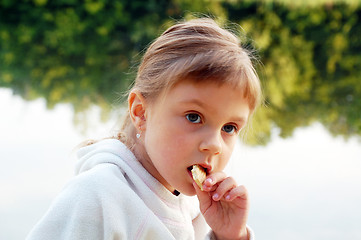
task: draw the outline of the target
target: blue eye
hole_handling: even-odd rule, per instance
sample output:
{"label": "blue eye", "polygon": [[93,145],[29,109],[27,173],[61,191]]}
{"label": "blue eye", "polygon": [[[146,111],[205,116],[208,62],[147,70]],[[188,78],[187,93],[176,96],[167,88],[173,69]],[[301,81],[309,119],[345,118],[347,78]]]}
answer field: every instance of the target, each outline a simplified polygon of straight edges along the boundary
{"label": "blue eye", "polygon": [[186,116],[187,120],[193,123],[200,123],[201,121],[201,116],[200,118],[199,114],[191,113],[192,114],[187,114]]}
{"label": "blue eye", "polygon": [[233,125],[226,125],[222,127],[222,130],[227,133],[230,134],[234,134],[237,130],[237,128]]}

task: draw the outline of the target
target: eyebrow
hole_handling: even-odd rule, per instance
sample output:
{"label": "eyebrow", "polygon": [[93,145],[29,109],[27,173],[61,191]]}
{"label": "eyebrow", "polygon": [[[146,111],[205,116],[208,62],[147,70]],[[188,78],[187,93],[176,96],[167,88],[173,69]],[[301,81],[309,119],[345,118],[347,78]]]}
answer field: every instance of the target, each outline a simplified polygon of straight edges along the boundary
{"label": "eyebrow", "polygon": [[197,99],[192,99],[190,100],[185,100],[178,102],[181,104],[194,104],[198,105],[203,108],[211,106],[207,104],[206,104],[201,101]]}
{"label": "eyebrow", "polygon": [[239,117],[234,117],[236,118],[232,119],[234,122],[238,122],[245,123],[247,122],[247,118]]}

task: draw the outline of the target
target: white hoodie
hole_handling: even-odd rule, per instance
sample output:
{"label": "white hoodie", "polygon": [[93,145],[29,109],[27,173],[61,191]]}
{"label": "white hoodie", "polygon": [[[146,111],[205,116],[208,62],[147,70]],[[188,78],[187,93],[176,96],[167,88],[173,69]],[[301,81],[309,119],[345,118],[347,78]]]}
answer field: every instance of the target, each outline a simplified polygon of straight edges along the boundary
{"label": "white hoodie", "polygon": [[198,207],[194,202],[195,198],[188,197],[183,195],[175,196],[145,170],[129,149],[119,141],[114,139],[107,139],[82,148],[78,152],[79,161],[76,166],[76,176],[67,184],[61,193],[55,200],[46,214],[28,235],[27,240],[40,240],[45,239],[58,240],[82,239],[86,240],[151,239],[209,239],[213,234],[206,235],[207,227]]}

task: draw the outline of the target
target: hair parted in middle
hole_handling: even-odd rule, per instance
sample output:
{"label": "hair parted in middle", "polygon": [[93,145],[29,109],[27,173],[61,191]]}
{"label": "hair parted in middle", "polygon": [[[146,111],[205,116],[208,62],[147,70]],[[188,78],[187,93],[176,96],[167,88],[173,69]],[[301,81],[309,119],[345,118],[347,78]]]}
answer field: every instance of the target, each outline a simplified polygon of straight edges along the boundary
{"label": "hair parted in middle", "polygon": [[[165,90],[169,89],[177,83],[183,80],[189,80],[197,82],[212,82],[218,84],[229,84],[240,89],[242,93],[247,100],[252,114],[261,100],[261,89],[260,82],[251,61],[252,57],[248,51],[242,47],[239,38],[229,31],[221,27],[213,20],[209,18],[200,18],[187,21],[181,22],[170,27],[150,45],[144,55],[138,70],[134,85],[131,90],[135,89],[139,91],[146,100],[151,103]],[[134,144],[134,137],[137,131],[131,122],[128,112],[121,131],[117,137],[131,149]]]}

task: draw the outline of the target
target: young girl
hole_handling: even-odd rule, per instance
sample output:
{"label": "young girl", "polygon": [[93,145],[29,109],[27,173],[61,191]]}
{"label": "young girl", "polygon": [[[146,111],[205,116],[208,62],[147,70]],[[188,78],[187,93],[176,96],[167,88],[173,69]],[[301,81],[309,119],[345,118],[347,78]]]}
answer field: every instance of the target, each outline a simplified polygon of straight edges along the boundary
{"label": "young girl", "polygon": [[[233,34],[217,25],[212,19],[198,19],[176,24],[165,31],[148,49],[139,68],[135,83],[128,96],[128,115],[121,132],[117,137],[99,141],[79,149],[78,154],[79,160],[76,167],[77,176],[67,185],[46,214],[29,235],[27,239],[199,239],[254,239],[251,229],[246,225],[249,208],[248,194],[244,186],[238,186],[234,179],[223,172],[241,130],[246,124],[259,102],[261,93],[260,84],[248,54]],[[193,165],[198,165],[206,171],[207,177],[201,189],[192,178],[191,170]],[[190,196],[196,195],[199,203],[194,205]]]}

